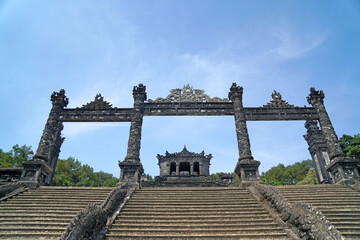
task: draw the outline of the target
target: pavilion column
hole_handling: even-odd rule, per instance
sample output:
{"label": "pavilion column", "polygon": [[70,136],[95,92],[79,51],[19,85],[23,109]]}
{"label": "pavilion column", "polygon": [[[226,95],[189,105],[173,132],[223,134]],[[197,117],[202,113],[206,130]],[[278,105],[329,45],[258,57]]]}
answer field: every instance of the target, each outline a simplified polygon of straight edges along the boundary
{"label": "pavilion column", "polygon": [[194,174],[194,164],[192,161],[190,164],[190,175],[193,176]]}
{"label": "pavilion column", "polygon": [[61,132],[63,128],[63,123],[59,121],[59,117],[64,109],[68,103],[68,99],[65,95],[65,90],[61,89],[60,92],[55,92],[51,95],[52,107],[42,135],[36,152],[32,159],[23,163],[24,169],[21,177],[19,181],[30,187],[35,187],[39,185],[50,185],[52,181],[54,174],[61,146],[64,140],[61,136]]}
{"label": "pavilion column", "polygon": [[359,179],[359,174],[357,168],[357,161],[353,159],[346,158],[345,154],[342,150],[340,145],[338,141],[338,138],[333,127],[324,105],[324,101],[325,96],[323,91],[316,91],[313,87],[310,90],[310,95],[307,97],[308,103],[312,105],[316,110],[318,114],[320,126],[328,149],[329,154],[330,162],[326,167],[327,171],[329,171],[332,175],[334,183],[340,183],[344,182],[350,184],[352,184],[355,180]]}
{"label": "pavilion column", "polygon": [[329,159],[327,146],[325,140],[321,131],[317,125],[317,120],[307,120],[305,124],[306,130],[307,128],[307,133],[304,137],[308,144],[309,148],[310,155],[311,154],[315,169],[318,180],[319,183],[324,184],[328,184],[332,183],[332,179],[329,172],[326,170],[326,166],[330,163],[330,159]]}
{"label": "pavilion column", "polygon": [[238,162],[235,168],[235,173],[237,173],[241,182],[254,181],[259,181],[259,176],[258,167],[260,164],[260,162],[253,159],[250,147],[250,142],[246,122],[245,110],[243,106],[242,100],[243,88],[235,83],[233,83],[230,89],[229,95],[229,99],[232,101],[234,109],[234,113],[236,132],[238,144],[239,156]]}
{"label": "pavilion column", "polygon": [[176,162],[176,176],[179,176],[180,172],[179,170],[180,164],[179,162]]}
{"label": "pavilion column", "polygon": [[120,183],[125,182],[140,183],[140,177],[143,172],[143,168],[140,159],[141,134],[142,126],[144,111],[144,102],[147,98],[146,93],[146,87],[141,84],[137,85],[139,86],[134,86],[133,91],[134,104],[133,106],[131,123],[128,143],[127,154],[123,162],[119,162],[119,166],[121,169],[120,179]]}

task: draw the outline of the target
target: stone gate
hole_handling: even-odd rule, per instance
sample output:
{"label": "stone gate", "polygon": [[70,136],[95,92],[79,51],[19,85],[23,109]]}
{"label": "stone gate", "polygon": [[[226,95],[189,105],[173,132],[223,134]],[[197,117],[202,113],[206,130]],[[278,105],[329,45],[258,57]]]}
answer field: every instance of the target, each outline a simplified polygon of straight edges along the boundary
{"label": "stone gate", "polygon": [[300,107],[292,105],[283,100],[281,94],[275,91],[272,94],[272,101],[260,107],[244,107],[242,99],[243,87],[233,83],[231,87],[227,98],[210,97],[202,90],[187,85],[182,88],[171,90],[169,95],[165,98],[147,99],[146,87],[142,84],[134,87],[133,92],[134,103],[132,108],[117,108],[106,102],[99,93],[93,101],[78,108],[67,108],[68,100],[63,89],[51,95],[52,107],[37,149],[36,153],[32,159],[23,163],[24,168],[20,180],[29,186],[33,186],[51,184],[60,150],[64,138],[60,135],[63,128],[63,122],[131,122],[130,128],[127,153],[123,161],[118,163],[121,169],[120,182],[127,182],[138,184],[143,170],[140,155],[141,137],[143,117],[152,116],[213,116],[230,115],[234,116],[239,155],[234,172],[239,175],[240,181],[244,184],[259,180],[259,173],[258,168],[261,162],[253,159],[247,127],[247,121],[268,121],[305,120],[305,125],[307,132],[304,136],[309,146],[309,150],[313,160],[317,176],[320,183],[329,183],[352,182],[360,178],[357,168],[357,161],[346,157],[339,144],[338,139],[324,105],[324,93],[311,88],[307,100],[311,107]]}

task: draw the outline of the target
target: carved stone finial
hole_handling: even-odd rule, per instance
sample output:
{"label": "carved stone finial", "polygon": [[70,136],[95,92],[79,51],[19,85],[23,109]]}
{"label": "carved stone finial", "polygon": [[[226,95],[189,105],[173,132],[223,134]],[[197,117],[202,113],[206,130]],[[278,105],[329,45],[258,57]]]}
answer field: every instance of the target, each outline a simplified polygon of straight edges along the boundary
{"label": "carved stone finial", "polygon": [[312,105],[315,103],[320,102],[318,103],[323,103],[323,99],[325,98],[325,95],[322,90],[318,91],[313,87],[311,88],[310,89],[310,93],[308,97],[307,98],[308,103]]}
{"label": "carved stone finial", "polygon": [[191,86],[189,84],[185,85],[184,85],[182,89],[179,88],[170,90],[170,94],[165,98],[157,98],[154,100],[149,99],[148,102],[151,103],[160,103],[165,102],[163,103],[184,102],[229,102],[229,100],[225,98],[223,99],[217,97],[211,98],[206,94],[204,92],[206,91],[199,89],[195,89]]}
{"label": "carved stone finial", "polygon": [[141,98],[143,102],[144,101],[147,99],[146,89],[146,85],[145,87],[141,82],[138,86],[134,86],[133,89],[133,94],[134,98]]}
{"label": "carved stone finial", "polygon": [[262,106],[265,107],[274,107],[278,108],[283,107],[294,107],[294,105],[288,104],[286,101],[282,100],[282,97],[280,93],[275,90],[274,91],[271,95],[272,99],[270,102],[265,105]]}
{"label": "carved stone finial", "polygon": [[243,91],[243,87],[239,86],[235,83],[232,83],[231,88],[230,86],[230,91],[228,95],[229,99],[233,102],[235,98],[242,98]]}
{"label": "carved stone finial", "polygon": [[66,90],[62,89],[58,92],[55,92],[55,91],[52,93],[51,98],[50,98],[54,105],[55,104],[60,104],[62,108],[67,106],[69,101],[67,97],[65,95],[65,91]]}
{"label": "carved stone finial", "polygon": [[103,97],[99,92],[95,97],[94,101],[88,103],[82,106],[83,109],[97,109],[95,110],[102,109],[111,109],[113,105],[108,102],[103,100],[105,99]]}

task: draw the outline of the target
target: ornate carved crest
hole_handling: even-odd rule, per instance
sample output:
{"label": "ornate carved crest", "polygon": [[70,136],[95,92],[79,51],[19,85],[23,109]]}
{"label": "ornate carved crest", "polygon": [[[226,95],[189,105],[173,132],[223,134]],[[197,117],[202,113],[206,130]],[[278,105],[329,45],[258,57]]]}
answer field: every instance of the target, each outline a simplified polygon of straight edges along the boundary
{"label": "ornate carved crest", "polygon": [[230,101],[226,98],[222,99],[217,97],[211,98],[206,94],[204,92],[206,91],[199,89],[193,89],[193,87],[188,84],[182,88],[174,89],[170,90],[170,94],[165,98],[161,98],[161,97],[157,98],[154,100],[149,99],[148,102],[151,103],[174,102],[228,102]]}
{"label": "ornate carved crest", "polygon": [[280,93],[275,90],[274,91],[271,95],[272,99],[274,99],[270,101],[270,102],[265,105],[262,106],[265,107],[278,107],[276,108],[285,107],[294,107],[294,105],[288,104],[286,101],[282,100],[282,97]]}
{"label": "ornate carved crest", "polygon": [[95,96],[95,100],[86,104],[81,107],[84,109],[97,109],[95,110],[102,109],[111,109],[113,105],[106,101],[104,101],[102,95],[100,93]]}
{"label": "ornate carved crest", "polygon": [[191,152],[187,150],[186,146],[184,146],[183,150],[180,152],[173,153],[169,153],[167,150],[165,153],[165,155],[162,155],[158,154],[157,157],[160,160],[167,158],[182,157],[205,157],[203,158],[207,159],[210,161],[211,157],[212,159],[212,154],[205,155],[205,153],[203,150],[201,153],[197,153]]}

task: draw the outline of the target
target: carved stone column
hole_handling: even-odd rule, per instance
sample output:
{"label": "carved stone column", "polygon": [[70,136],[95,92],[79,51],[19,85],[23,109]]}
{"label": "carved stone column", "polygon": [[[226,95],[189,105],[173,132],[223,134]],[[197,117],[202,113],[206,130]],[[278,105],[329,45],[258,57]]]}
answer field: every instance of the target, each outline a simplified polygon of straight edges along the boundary
{"label": "carved stone column", "polygon": [[179,170],[180,164],[179,162],[176,162],[176,176],[179,176],[180,172]]}
{"label": "carved stone column", "polygon": [[61,89],[60,92],[55,92],[51,95],[52,107],[46,124],[37,149],[36,153],[31,160],[23,163],[24,169],[20,181],[30,187],[35,187],[39,185],[51,184],[52,178],[53,178],[61,146],[64,140],[61,136],[61,132],[63,128],[63,123],[58,121],[60,115],[62,111],[68,104],[68,99],[65,95],[65,90]]}
{"label": "carved stone column", "polygon": [[326,166],[330,164],[330,160],[328,155],[328,151],[326,143],[321,131],[318,127],[316,120],[307,120],[305,124],[306,130],[307,128],[307,133],[304,137],[308,144],[309,148],[310,155],[311,154],[315,169],[318,180],[319,183],[324,184],[328,184],[332,183],[332,179],[329,172],[326,170]]}
{"label": "carved stone column", "polygon": [[238,144],[239,155],[239,159],[237,164],[235,168],[235,172],[239,175],[241,182],[254,181],[259,181],[259,176],[258,167],[260,164],[260,162],[253,159],[250,147],[250,142],[246,122],[245,112],[242,101],[243,88],[235,83],[233,83],[231,87],[228,95],[233,104],[234,109],[234,113],[236,132]]}
{"label": "carved stone column", "polygon": [[194,174],[194,164],[192,161],[190,164],[190,175],[193,176]]}
{"label": "carved stone column", "polygon": [[353,184],[354,180],[359,179],[359,174],[357,168],[357,161],[353,159],[346,158],[345,154],[342,150],[340,145],[338,141],[338,138],[333,127],[324,105],[323,99],[325,98],[323,91],[317,91],[313,88],[310,89],[310,94],[307,98],[309,104],[310,104],[315,108],[317,112],[319,117],[319,121],[323,135],[325,139],[329,154],[330,164],[326,166],[327,170],[332,174],[334,182],[336,183],[340,183],[344,182],[348,184]]}
{"label": "carved stone column", "polygon": [[133,94],[134,102],[132,113],[132,118],[129,135],[127,154],[123,162],[119,162],[119,166],[121,169],[120,182],[129,182],[140,183],[140,177],[143,172],[143,168],[140,159],[141,134],[143,118],[144,110],[144,102],[147,98],[146,91],[146,87],[141,84],[137,85],[139,86],[134,86],[133,90]]}
{"label": "carved stone column", "polygon": [[199,163],[199,176],[200,176],[204,175],[203,170],[203,163]]}

